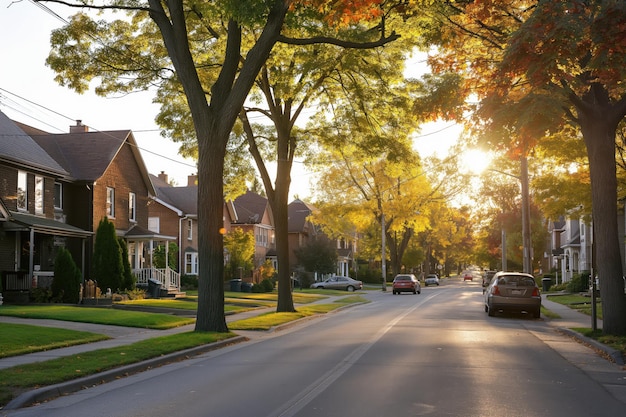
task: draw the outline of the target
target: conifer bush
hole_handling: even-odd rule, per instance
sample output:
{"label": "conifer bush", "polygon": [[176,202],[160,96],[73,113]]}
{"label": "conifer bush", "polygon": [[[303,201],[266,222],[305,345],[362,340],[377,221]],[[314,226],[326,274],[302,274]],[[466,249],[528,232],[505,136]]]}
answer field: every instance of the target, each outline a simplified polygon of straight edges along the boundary
{"label": "conifer bush", "polygon": [[72,303],[77,304],[80,299],[80,285],[82,277],[79,269],[76,265],[69,251],[61,247],[56,256],[54,266],[54,276],[51,287],[52,295],[53,299],[57,300],[64,303]]}
{"label": "conifer bush", "polygon": [[109,289],[116,291],[123,287],[124,269],[122,259],[122,249],[120,248],[113,223],[105,217],[100,222],[96,233],[91,277],[97,282],[97,285],[104,294]]}

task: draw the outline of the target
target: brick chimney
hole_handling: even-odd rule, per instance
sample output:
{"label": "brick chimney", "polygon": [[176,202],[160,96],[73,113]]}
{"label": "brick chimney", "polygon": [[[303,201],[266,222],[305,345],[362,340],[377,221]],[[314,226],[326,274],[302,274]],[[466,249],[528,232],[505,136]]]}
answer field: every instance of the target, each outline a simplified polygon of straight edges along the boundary
{"label": "brick chimney", "polygon": [[197,186],[198,184],[198,178],[197,174],[193,174],[188,176],[188,186]]}
{"label": "brick chimney", "polygon": [[89,127],[86,125],[82,124],[82,120],[76,120],[76,125],[72,126],[70,126],[70,133],[85,133],[89,131]]}
{"label": "brick chimney", "polygon": [[164,182],[168,184],[169,184],[168,174],[165,173],[165,171],[161,171],[158,175],[158,178]]}

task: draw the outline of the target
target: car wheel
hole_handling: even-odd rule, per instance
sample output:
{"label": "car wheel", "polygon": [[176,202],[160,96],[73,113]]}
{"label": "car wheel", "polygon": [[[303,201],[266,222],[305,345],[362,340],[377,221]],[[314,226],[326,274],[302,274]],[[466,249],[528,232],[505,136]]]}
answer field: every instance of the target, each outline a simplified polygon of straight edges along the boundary
{"label": "car wheel", "polygon": [[419,290],[418,289],[417,294],[421,294],[421,290]]}
{"label": "car wheel", "polygon": [[486,306],[488,314],[488,316],[492,317],[495,316],[495,310],[493,308]]}
{"label": "car wheel", "polygon": [[541,316],[540,309],[537,309],[533,311],[533,316],[535,319],[539,319]]}
{"label": "car wheel", "polygon": [[348,286],[347,289],[348,292],[353,292],[355,291],[355,287],[351,286]]}
{"label": "car wheel", "polygon": [[397,293],[394,289],[393,294],[394,295],[398,294]]}
{"label": "car wheel", "polygon": [[488,306],[486,305],[484,305],[484,311],[487,312],[488,312]]}

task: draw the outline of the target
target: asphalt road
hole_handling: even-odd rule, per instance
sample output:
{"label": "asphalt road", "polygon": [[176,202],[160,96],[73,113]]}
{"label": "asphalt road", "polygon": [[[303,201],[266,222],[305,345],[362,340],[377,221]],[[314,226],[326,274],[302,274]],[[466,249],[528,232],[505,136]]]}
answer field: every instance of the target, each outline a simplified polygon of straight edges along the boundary
{"label": "asphalt road", "polygon": [[0,413],[7,416],[84,417],[172,417],[323,417],[472,416],[524,416],[577,417],[626,415],[626,400],[620,400],[626,381],[626,373],[618,367],[603,360],[587,360],[593,353],[587,348],[556,332],[546,322],[519,315],[488,317],[482,307],[481,288],[479,282],[461,282],[457,280],[438,287],[422,288],[422,295],[370,292],[367,296],[372,302],[327,315],[278,332],[261,334],[249,341],[87,389],[33,407]]}

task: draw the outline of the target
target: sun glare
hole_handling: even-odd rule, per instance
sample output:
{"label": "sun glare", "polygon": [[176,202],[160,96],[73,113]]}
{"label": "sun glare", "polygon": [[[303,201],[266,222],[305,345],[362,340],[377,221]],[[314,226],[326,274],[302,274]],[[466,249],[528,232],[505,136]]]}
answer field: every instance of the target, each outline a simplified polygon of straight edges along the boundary
{"label": "sun glare", "polygon": [[490,163],[492,156],[487,152],[477,149],[467,149],[463,154],[462,159],[465,170],[466,169],[472,174],[479,175],[487,168]]}

